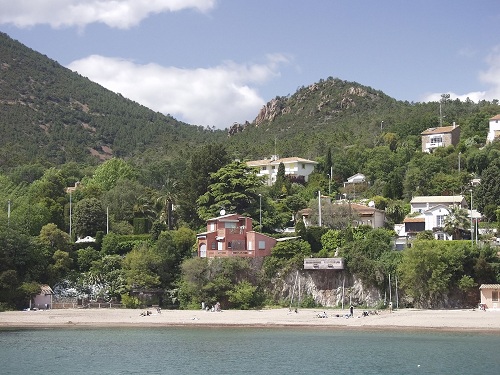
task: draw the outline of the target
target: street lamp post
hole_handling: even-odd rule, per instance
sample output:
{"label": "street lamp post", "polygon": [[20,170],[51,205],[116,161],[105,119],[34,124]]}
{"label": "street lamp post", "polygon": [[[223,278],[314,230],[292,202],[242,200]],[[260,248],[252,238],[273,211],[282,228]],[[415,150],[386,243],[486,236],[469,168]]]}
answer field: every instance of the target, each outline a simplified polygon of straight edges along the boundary
{"label": "street lamp post", "polygon": [[329,174],[327,174],[328,178],[328,187],[329,195],[331,195],[331,175]]}
{"label": "street lamp post", "polygon": [[470,229],[471,237],[471,242],[472,246],[474,244],[473,219],[472,217],[473,215],[472,205],[473,201],[472,189],[470,189],[471,198],[470,211],[470,219],[471,231]]}
{"label": "street lamp post", "polygon": [[380,125],[380,129],[382,132],[383,128],[384,121],[381,121]]}
{"label": "street lamp post", "polygon": [[259,226],[261,233],[262,231],[262,196],[259,192]]}
{"label": "street lamp post", "polygon": [[69,233],[71,239],[72,237],[72,193],[73,192],[69,191]]}
{"label": "street lamp post", "polygon": [[321,193],[322,192],[318,191],[318,226],[320,227],[322,226],[322,222],[321,201]]}

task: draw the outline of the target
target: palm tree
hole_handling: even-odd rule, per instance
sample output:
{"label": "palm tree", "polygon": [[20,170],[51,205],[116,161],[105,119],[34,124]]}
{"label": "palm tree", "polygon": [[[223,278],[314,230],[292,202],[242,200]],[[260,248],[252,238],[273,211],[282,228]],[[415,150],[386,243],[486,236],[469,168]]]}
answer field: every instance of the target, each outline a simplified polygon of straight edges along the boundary
{"label": "palm tree", "polygon": [[470,228],[470,222],[469,222],[467,210],[464,209],[457,205],[449,206],[449,214],[445,217],[444,222],[444,231],[449,234],[452,235],[454,240],[461,240],[461,230]]}
{"label": "palm tree", "polygon": [[177,181],[169,177],[167,177],[159,196],[156,199],[156,203],[159,207],[160,212],[159,219],[161,223],[166,224],[169,230],[173,230],[174,226],[173,219],[173,206],[177,197],[178,186],[177,185]]}

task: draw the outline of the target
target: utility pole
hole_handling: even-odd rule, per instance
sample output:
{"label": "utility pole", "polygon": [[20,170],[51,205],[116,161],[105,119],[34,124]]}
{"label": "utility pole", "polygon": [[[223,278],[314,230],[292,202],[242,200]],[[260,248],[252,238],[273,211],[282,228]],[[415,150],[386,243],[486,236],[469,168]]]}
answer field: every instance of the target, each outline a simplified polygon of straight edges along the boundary
{"label": "utility pole", "polygon": [[321,194],[319,190],[318,192],[318,208],[319,212],[318,217],[318,226],[320,227],[322,226],[321,205]]}
{"label": "utility pole", "polygon": [[72,237],[72,193],[70,189],[69,193],[70,197],[69,204],[69,233],[71,239]]}
{"label": "utility pole", "polygon": [[473,220],[472,215],[473,217],[472,201],[473,197],[472,193],[472,189],[470,189],[471,198],[470,209],[470,224],[471,242],[472,246],[474,243]]}

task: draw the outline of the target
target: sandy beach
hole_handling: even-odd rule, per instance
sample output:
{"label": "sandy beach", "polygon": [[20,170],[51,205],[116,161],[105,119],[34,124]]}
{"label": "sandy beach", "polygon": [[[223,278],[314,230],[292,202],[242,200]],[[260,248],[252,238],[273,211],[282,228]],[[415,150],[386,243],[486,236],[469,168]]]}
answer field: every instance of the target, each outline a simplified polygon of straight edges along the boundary
{"label": "sandy beach", "polygon": [[[421,330],[435,329],[451,331],[479,331],[500,334],[500,311],[462,310],[432,310],[404,309],[392,311],[381,311],[363,317],[363,310],[354,309],[354,317],[347,318],[348,310],[299,309],[297,313],[288,309],[238,310],[225,310],[218,312],[187,310],[162,310],[160,314],[155,310],[150,310],[152,314],[148,316],[140,315],[144,310],[122,309],[103,309],[65,309],[29,311],[13,311],[0,313],[0,328],[39,328],[62,327],[135,327],[181,326],[230,327],[304,327],[362,329]],[[318,318],[325,310],[327,318]]]}

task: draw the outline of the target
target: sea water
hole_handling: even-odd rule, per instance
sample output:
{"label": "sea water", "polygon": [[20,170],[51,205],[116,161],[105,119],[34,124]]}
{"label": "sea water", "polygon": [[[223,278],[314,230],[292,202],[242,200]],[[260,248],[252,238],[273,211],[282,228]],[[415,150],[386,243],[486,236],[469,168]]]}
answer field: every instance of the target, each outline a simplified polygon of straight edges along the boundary
{"label": "sea water", "polygon": [[392,331],[356,331],[345,329],[287,328],[209,328],[159,327],[155,328],[75,328],[22,330],[0,329],[0,374],[221,374],[252,374],[257,375],[306,374],[500,374],[500,335],[496,334]]}

